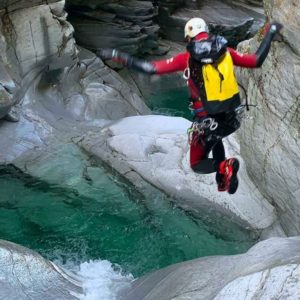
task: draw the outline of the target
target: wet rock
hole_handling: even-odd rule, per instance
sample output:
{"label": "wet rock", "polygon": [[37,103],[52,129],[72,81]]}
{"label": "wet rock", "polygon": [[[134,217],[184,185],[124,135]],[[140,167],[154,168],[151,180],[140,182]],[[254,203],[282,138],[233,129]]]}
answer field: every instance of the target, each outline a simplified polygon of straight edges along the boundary
{"label": "wet rock", "polygon": [[[5,120],[15,121],[19,118],[10,111],[12,106],[20,102],[29,86],[41,72],[47,69],[58,69],[73,64],[77,57],[77,51],[74,40],[72,37],[73,29],[66,20],[66,14],[64,10],[64,1],[20,1],[16,2],[12,1],[2,1],[0,4],[2,9],[1,14],[0,39],[2,78],[0,78],[0,82],[4,88],[2,92],[2,104],[0,104],[0,118],[8,115]],[[3,74],[9,74],[5,78]],[[32,5],[37,5],[33,7],[28,7]],[[14,88],[8,88],[8,80],[9,86]]]}
{"label": "wet rock", "polygon": [[11,110],[11,109],[15,103],[14,94],[16,90],[16,88],[15,84],[7,70],[3,62],[0,61],[0,119],[6,116]]}
{"label": "wet rock", "polygon": [[36,300],[45,299],[54,300],[58,299],[65,300],[78,299],[83,296],[82,285],[81,281],[73,275],[63,270],[51,262],[48,261],[41,257],[38,253],[13,243],[1,240],[0,241],[0,262],[1,266],[0,271],[0,298],[3,299],[18,300],[29,299]]}
{"label": "wet rock", "polygon": [[[189,154],[186,130],[190,125],[189,121],[182,118],[159,116],[146,116],[125,118],[114,124],[96,132],[92,130],[78,141],[78,145],[87,153],[103,160],[132,182],[143,191],[144,186],[141,182],[140,178],[172,197],[176,203],[184,209],[198,215],[202,210],[213,211],[227,216],[232,220],[244,227],[260,231],[271,226],[275,220],[274,209],[260,194],[250,181],[243,167],[240,172],[240,184],[238,193],[231,195],[225,193],[221,194],[217,191],[214,174],[201,175],[194,173],[189,166]],[[233,138],[227,146],[228,155],[238,156],[238,147]]]}
{"label": "wet rock", "polygon": [[0,163],[7,163],[18,164],[18,167],[29,172],[33,172],[34,164],[30,161],[36,159],[40,164],[47,163],[47,155],[57,151],[56,145],[64,142],[69,143],[71,138],[82,134],[91,128],[100,128],[112,121],[126,116],[146,114],[151,112],[139,96],[132,91],[120,76],[103,64],[93,53],[83,49],[79,54],[79,62],[71,67],[60,70],[54,70],[44,73],[42,77],[38,77],[28,88],[22,101],[20,123],[3,123],[0,127],[0,143],[2,150],[0,154]]}
{"label": "wet rock", "polygon": [[174,265],[145,276],[133,282],[131,288],[124,295],[120,295],[122,300],[135,300],[148,299],[146,300],[189,299],[193,300],[200,299],[283,299],[298,299],[300,296],[300,237],[292,238],[275,238],[264,241],[257,244],[246,253],[241,255],[207,257]]}
{"label": "wet rock", "polygon": [[[299,51],[300,39],[296,32],[300,31],[300,2],[292,1],[288,4],[283,2],[266,0],[264,3],[270,19],[284,24],[282,42],[273,42],[269,55],[261,68],[257,70],[239,70],[238,75],[242,84],[247,90],[249,102],[257,107],[250,110],[248,125],[240,130],[241,152],[246,162],[249,174],[259,189],[271,203],[275,205],[282,225],[289,235],[296,235],[300,233],[300,225],[299,221],[300,211],[300,186],[299,182],[300,174],[300,125],[300,87],[299,83],[300,73],[299,63],[300,55]],[[258,36],[240,45],[240,51],[249,52],[257,48],[262,38]]]}

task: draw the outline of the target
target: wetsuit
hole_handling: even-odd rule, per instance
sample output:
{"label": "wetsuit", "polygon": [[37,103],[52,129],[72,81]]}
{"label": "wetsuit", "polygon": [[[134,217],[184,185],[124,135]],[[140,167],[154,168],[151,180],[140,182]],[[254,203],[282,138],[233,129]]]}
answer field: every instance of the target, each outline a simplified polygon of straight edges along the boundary
{"label": "wetsuit", "polygon": [[[215,172],[218,170],[219,163],[225,159],[225,153],[222,138],[229,135],[239,128],[239,123],[235,116],[235,112],[229,112],[216,115],[209,115],[205,110],[199,96],[198,90],[191,78],[187,80],[189,91],[189,96],[193,104],[194,111],[196,112],[194,120],[200,121],[207,117],[213,117],[218,124],[218,128],[214,131],[214,135],[210,135],[209,130],[200,135],[196,133],[193,133],[190,145],[190,164],[192,169],[197,172],[205,174]],[[156,61],[151,61],[155,69],[155,74],[165,74],[180,71],[185,71],[188,66],[190,55],[190,53],[186,51],[168,59]],[[257,67],[257,56],[254,54],[241,54],[231,48],[227,48],[232,58],[234,65],[243,67],[252,68]],[[195,38],[198,40],[208,39],[208,33],[201,33]],[[213,158],[207,158],[211,150],[213,151]]]}
{"label": "wetsuit", "polygon": [[[218,176],[219,166],[220,162],[225,160],[225,153],[222,138],[229,135],[239,128],[240,125],[235,116],[235,112],[231,111],[211,116],[205,111],[197,88],[190,77],[188,83],[190,98],[192,101],[196,120],[202,120],[208,117],[213,117],[218,124],[218,126],[213,135],[208,131],[201,134],[193,134],[191,141],[190,154],[190,164],[193,170],[200,173],[206,173],[217,172]],[[151,62],[139,59],[115,49],[105,49],[100,51],[99,56],[104,59],[112,59],[122,63],[128,67],[144,73],[160,75],[179,71],[183,71],[188,68],[190,53],[186,51],[168,59],[153,61]],[[252,54],[241,54],[231,48],[227,48],[232,58],[233,64],[237,66],[249,68],[255,68],[260,67],[266,58],[270,48],[272,40],[282,26],[277,23],[273,23],[265,28],[265,35],[260,46],[256,52]],[[202,32],[193,39],[198,40],[203,40],[208,38],[208,33]],[[213,153],[213,158],[207,158],[211,150]]]}

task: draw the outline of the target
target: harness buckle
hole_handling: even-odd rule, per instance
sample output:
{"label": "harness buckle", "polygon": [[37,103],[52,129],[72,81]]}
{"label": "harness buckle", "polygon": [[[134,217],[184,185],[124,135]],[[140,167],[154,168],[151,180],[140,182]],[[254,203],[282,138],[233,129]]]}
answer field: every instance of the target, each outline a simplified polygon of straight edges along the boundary
{"label": "harness buckle", "polygon": [[199,123],[198,123],[200,128],[206,129],[208,128],[212,131],[216,130],[218,126],[218,122],[216,122],[214,118],[209,117],[204,119]]}
{"label": "harness buckle", "polygon": [[190,77],[190,68],[188,67],[184,69],[183,74],[184,75],[182,75],[185,80],[188,80]]}

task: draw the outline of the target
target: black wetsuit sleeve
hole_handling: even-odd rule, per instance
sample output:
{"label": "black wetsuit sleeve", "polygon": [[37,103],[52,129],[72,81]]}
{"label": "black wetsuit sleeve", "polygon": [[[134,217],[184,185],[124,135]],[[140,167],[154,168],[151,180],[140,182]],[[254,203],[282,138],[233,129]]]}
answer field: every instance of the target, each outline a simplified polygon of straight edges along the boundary
{"label": "black wetsuit sleeve", "polygon": [[269,52],[271,45],[271,43],[275,36],[279,31],[282,27],[282,25],[278,23],[271,23],[268,31],[264,37],[259,48],[258,49],[255,54],[256,56],[256,67],[260,67],[262,65],[266,58]]}
{"label": "black wetsuit sleeve", "polygon": [[122,52],[115,49],[102,49],[97,52],[98,56],[104,60],[110,59],[116,62],[121,63],[125,66],[131,69],[137,70],[137,71],[149,74],[154,74],[156,73],[156,69],[154,64],[150,62],[145,60],[139,59],[127,53]]}

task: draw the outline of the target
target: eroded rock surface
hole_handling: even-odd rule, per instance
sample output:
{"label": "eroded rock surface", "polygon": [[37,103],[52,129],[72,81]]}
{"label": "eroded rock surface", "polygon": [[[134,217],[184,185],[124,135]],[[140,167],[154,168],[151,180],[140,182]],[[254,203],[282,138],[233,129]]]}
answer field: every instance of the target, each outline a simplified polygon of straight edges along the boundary
{"label": "eroded rock surface", "polygon": [[[239,192],[234,195],[230,195],[226,193],[220,194],[217,190],[214,175],[198,175],[189,168],[188,146],[186,130],[190,126],[190,122],[182,118],[158,116],[128,117],[98,132],[91,132],[79,139],[78,144],[88,153],[105,161],[134,183],[138,188],[143,189],[142,179],[171,196],[183,209],[199,214],[203,209],[215,211],[226,215],[239,224],[259,231],[272,225],[275,220],[273,207],[260,195],[258,191],[248,178],[245,169],[241,168],[241,176]],[[238,147],[232,139],[229,154],[238,155]]]}
{"label": "eroded rock surface", "polygon": [[75,36],[78,44],[95,52],[98,48],[117,48],[132,54],[136,54],[155,53],[159,47],[158,38],[159,26],[153,22],[156,15],[156,11],[151,1],[121,1],[107,2],[99,1],[94,5],[90,3],[69,0],[67,8],[70,15],[69,19],[75,28]]}
{"label": "eroded rock surface", "polygon": [[167,39],[183,43],[184,39],[183,31],[185,23],[191,18],[196,17],[201,17],[206,20],[212,33],[220,34],[226,37],[231,45],[235,45],[240,41],[245,40],[252,32],[251,28],[254,22],[257,23],[255,27],[264,22],[263,12],[255,12],[251,9],[239,6],[238,2],[230,1],[208,0],[210,1],[203,0],[201,1],[185,1],[185,4],[170,6],[161,3],[158,18],[158,20],[163,36]]}
{"label": "eroded rock surface", "polygon": [[[39,74],[45,70],[62,68],[73,64],[77,57],[77,52],[73,37],[73,28],[66,20],[66,14],[64,10],[64,1],[4,1],[0,1],[1,8],[0,13],[1,17],[0,30],[1,67],[2,73],[1,83],[5,90],[1,95],[2,100],[0,106],[0,117],[10,112],[11,107],[20,102],[31,83]],[[7,88],[8,81],[10,88]]]}
{"label": "eroded rock surface", "polygon": [[57,300],[57,299],[66,300],[80,299],[83,294],[81,280],[68,272],[68,273],[57,266],[41,257],[38,253],[13,243],[1,240],[0,241],[0,299],[20,300],[27,299],[38,300],[42,299]]}
{"label": "eroded rock surface", "polygon": [[193,300],[200,299],[232,299],[236,300],[245,299],[298,299],[300,295],[300,237],[292,238],[273,238],[257,244],[246,253],[241,255],[208,257],[177,264],[145,276],[133,282],[132,287],[125,295],[120,295],[122,300],[137,300],[148,299],[146,300],[189,299]]}
{"label": "eroded rock surface", "polygon": [[[299,57],[299,48],[300,38],[297,34],[300,29],[300,4],[297,0],[286,3],[279,1],[273,1],[265,0],[265,7],[271,20],[275,20],[285,25],[282,31],[282,42],[273,42],[268,58],[260,69],[255,70],[240,69],[238,74],[243,86],[247,88],[249,102],[257,107],[250,110],[250,117],[247,126],[240,131],[241,153],[245,160],[248,172],[255,184],[264,195],[277,209],[280,221],[288,234],[293,235],[299,234],[300,230],[300,146],[300,87],[298,78],[300,78]],[[257,48],[259,36],[240,45],[241,51],[250,52]]]}

